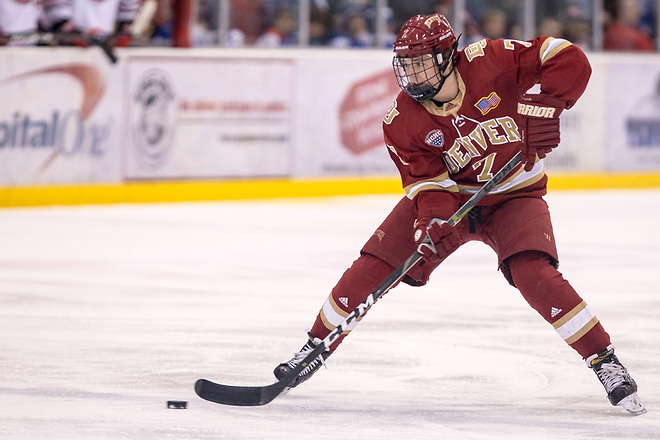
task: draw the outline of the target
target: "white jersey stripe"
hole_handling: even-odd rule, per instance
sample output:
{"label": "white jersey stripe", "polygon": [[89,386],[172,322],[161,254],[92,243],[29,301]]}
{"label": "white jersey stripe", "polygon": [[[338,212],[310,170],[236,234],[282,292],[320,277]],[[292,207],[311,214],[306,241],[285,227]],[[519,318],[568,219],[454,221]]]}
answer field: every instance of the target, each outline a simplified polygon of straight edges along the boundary
{"label": "white jersey stripe", "polygon": [[[538,160],[530,171],[524,171],[513,179],[495,187],[489,194],[495,194],[504,193],[520,185],[526,181],[536,178],[544,172],[543,160]],[[462,187],[459,186],[459,192],[462,194],[474,194],[481,188]]]}
{"label": "white jersey stripe", "polygon": [[541,60],[544,60],[551,51],[556,47],[562,44],[563,43],[567,42],[567,40],[558,38],[556,38],[549,42],[547,49],[544,52],[541,57]]}
{"label": "white jersey stripe", "polygon": [[583,328],[589,325],[591,321],[595,319],[595,314],[591,311],[589,307],[585,305],[583,309],[576,314],[572,318],[556,329],[556,330],[560,337],[566,341],[571,340],[573,336],[581,332]]}
{"label": "white jersey stripe", "polygon": [[[336,306],[333,305],[334,301],[330,295],[323,305],[321,313],[324,323],[328,328],[328,325],[332,326],[331,330],[335,328],[344,321],[345,317],[349,314],[345,313],[344,315],[339,314],[335,308]],[[357,324],[358,320],[355,320],[349,325],[343,331],[351,331]]]}
{"label": "white jersey stripe", "polygon": [[[425,181],[418,184],[412,186],[407,194],[408,198],[413,199],[416,194],[421,190],[434,189],[443,189],[456,188],[456,182],[450,179],[447,179],[443,181]],[[425,186],[429,186],[429,188],[424,188]]]}

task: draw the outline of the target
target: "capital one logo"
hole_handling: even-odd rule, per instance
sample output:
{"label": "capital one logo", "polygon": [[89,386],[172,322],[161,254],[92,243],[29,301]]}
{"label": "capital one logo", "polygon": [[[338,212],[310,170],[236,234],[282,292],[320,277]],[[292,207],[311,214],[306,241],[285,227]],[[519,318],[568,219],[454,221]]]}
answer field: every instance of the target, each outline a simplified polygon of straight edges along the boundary
{"label": "capital one logo", "polygon": [[[21,73],[0,80],[0,93],[13,91],[17,98],[13,101],[3,102],[3,109],[6,113],[0,117],[0,151],[42,151],[46,148],[52,152],[38,169],[43,172],[57,157],[84,154],[92,156],[102,156],[109,133],[108,125],[90,123],[90,117],[105,93],[105,84],[101,73],[92,65],[73,63],[42,68]],[[53,80],[62,75],[71,79],[80,88],[81,98],[77,105],[71,105],[67,100],[61,102],[62,90],[57,90],[48,96],[38,95],[37,92],[48,89],[59,83]],[[65,95],[70,91],[66,89]]]}

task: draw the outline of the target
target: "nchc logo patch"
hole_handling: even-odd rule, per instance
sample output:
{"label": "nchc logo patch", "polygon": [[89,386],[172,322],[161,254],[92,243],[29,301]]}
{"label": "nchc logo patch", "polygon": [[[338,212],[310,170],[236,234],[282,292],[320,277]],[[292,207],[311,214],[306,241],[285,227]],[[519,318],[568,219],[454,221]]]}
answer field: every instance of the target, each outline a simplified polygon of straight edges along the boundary
{"label": "nchc logo patch", "polygon": [[492,92],[488,97],[484,97],[479,100],[475,105],[480,111],[482,115],[486,115],[489,111],[497,107],[501,101],[501,98],[495,93],[497,92]]}
{"label": "nchc logo patch", "polygon": [[425,139],[425,143],[431,146],[440,147],[444,146],[444,137],[442,131],[439,129],[437,129],[432,131],[427,134]]}

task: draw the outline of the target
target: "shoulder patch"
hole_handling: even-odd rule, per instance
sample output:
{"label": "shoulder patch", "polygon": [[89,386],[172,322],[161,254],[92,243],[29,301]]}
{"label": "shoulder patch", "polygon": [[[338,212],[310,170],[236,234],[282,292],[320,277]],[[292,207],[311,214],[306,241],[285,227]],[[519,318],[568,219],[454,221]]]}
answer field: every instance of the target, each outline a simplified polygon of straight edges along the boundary
{"label": "shoulder patch", "polygon": [[430,146],[441,147],[444,145],[444,135],[440,129],[435,129],[428,133],[425,138],[425,143]]}

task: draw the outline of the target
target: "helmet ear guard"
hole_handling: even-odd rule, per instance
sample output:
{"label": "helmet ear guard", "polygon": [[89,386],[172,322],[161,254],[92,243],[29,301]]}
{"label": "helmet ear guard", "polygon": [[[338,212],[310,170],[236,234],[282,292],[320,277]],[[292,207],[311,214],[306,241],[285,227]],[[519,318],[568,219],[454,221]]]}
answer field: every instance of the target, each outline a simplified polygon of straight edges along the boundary
{"label": "helmet ear guard", "polygon": [[441,65],[445,62],[444,61],[442,54],[442,51],[436,50],[436,55],[435,55],[438,66],[443,66]]}

